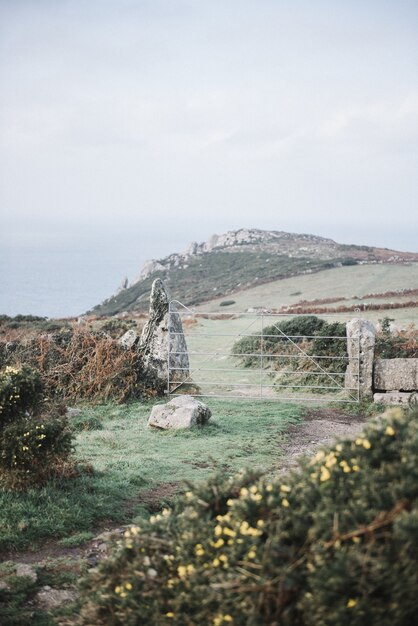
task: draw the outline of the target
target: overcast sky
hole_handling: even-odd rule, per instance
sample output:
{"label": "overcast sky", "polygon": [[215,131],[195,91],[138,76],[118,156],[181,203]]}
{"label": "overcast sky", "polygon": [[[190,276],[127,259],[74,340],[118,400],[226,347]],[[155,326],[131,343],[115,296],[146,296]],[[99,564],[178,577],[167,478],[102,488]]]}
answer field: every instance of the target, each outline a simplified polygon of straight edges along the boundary
{"label": "overcast sky", "polygon": [[417,251],[418,93],[418,2],[410,0],[0,0],[0,92],[1,244],[5,246],[110,246],[112,242],[127,255],[138,255],[132,262],[184,249],[190,240],[205,241],[211,234],[246,227],[313,233],[348,242]]}

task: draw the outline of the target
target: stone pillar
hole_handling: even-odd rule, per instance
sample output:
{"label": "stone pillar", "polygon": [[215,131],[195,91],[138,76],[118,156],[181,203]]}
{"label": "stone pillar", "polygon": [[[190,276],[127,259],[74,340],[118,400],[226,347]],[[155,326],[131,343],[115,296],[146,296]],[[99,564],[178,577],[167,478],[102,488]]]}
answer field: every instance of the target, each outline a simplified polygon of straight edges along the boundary
{"label": "stone pillar", "polygon": [[374,357],[375,335],[375,329],[372,323],[367,320],[359,318],[354,318],[348,322],[346,326],[347,338],[347,350],[350,361],[345,374],[345,388],[359,388],[360,399],[372,400],[373,396],[373,369]]}
{"label": "stone pillar", "polygon": [[172,309],[170,315],[169,310],[170,297],[161,279],[156,279],[153,283],[151,292],[150,301],[149,319],[143,329],[140,339],[138,349],[141,355],[144,370],[148,379],[154,382],[156,389],[161,390],[165,388],[167,383],[169,344],[170,346],[170,367],[177,368],[170,374],[170,381],[179,382],[186,380],[189,376],[189,358],[180,315]]}

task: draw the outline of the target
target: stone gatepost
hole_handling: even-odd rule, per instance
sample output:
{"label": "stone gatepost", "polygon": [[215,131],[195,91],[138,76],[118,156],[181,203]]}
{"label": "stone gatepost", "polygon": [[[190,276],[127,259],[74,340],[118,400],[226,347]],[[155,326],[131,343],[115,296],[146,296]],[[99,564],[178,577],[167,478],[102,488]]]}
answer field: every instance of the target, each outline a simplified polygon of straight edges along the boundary
{"label": "stone gatepost", "polygon": [[349,364],[346,371],[345,378],[345,387],[354,389],[359,388],[359,395],[360,399],[373,400],[373,373],[375,338],[375,329],[373,325],[370,321],[359,318],[354,318],[348,322],[346,326],[347,338],[347,348],[349,359]]}

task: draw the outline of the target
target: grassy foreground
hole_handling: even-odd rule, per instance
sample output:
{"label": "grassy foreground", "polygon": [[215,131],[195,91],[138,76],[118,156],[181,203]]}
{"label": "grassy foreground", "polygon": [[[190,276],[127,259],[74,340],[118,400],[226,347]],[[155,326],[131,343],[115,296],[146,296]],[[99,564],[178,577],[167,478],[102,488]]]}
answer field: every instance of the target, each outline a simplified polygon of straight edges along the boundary
{"label": "grassy foreground", "polygon": [[[262,470],[273,475],[280,457],[284,431],[288,425],[297,421],[302,411],[302,405],[275,402],[258,404],[253,401],[225,402],[209,401],[213,416],[206,428],[184,431],[160,431],[147,428],[146,423],[153,404],[135,403],[127,405],[110,404],[84,410],[85,424],[95,429],[79,432],[76,441],[76,455],[79,460],[93,466],[93,474],[86,473],[72,480],[51,482],[41,489],[19,494],[0,492],[0,551],[35,549],[45,540],[56,539],[75,544],[103,525],[126,522],[144,513],[154,490],[156,494],[155,503],[159,506],[176,491],[181,491],[184,481],[199,481],[221,468],[227,476],[244,467]],[[170,490],[163,490],[168,483]]]}

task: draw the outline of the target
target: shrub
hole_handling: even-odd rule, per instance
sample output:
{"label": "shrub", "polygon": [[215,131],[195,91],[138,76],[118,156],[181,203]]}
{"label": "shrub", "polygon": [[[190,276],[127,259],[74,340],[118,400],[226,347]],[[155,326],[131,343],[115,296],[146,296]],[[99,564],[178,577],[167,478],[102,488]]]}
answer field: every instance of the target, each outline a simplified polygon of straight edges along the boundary
{"label": "shrub", "polygon": [[74,464],[69,458],[73,448],[73,433],[68,427],[66,419],[61,416],[45,418],[22,418],[5,426],[0,432],[0,487],[15,490],[22,490],[43,485],[46,481],[53,477],[69,478],[75,476],[78,472]]}
{"label": "shrub", "polygon": [[[275,383],[279,388],[288,385],[295,388],[311,386],[311,391],[319,393],[325,390],[330,391],[340,391],[343,386],[341,374],[346,370],[347,362],[344,357],[347,357],[345,324],[337,322],[329,323],[322,319],[312,315],[296,316],[288,320],[284,320],[268,327],[263,330],[263,338],[258,334],[242,338],[232,347],[232,352],[238,356],[245,367],[260,367],[262,349],[264,366],[276,373],[277,379]],[[295,372],[302,376],[295,379]],[[267,358],[270,354],[274,358]]]}
{"label": "shrub", "polygon": [[142,380],[139,354],[134,350],[126,350],[115,340],[100,333],[96,333],[81,329],[74,330],[69,329],[53,334],[40,334],[26,342],[18,342],[13,351],[3,350],[5,364],[19,360],[39,370],[44,385],[50,395],[69,402],[76,402],[84,398],[92,402],[97,401],[103,402],[111,399],[122,402],[133,396],[147,395],[148,390]]}
{"label": "shrub", "polygon": [[220,302],[219,306],[221,306],[223,307],[232,305],[236,303],[236,301],[231,299],[232,300],[225,300]]}
{"label": "shrub", "polygon": [[138,328],[137,323],[132,319],[128,319],[126,320],[117,318],[108,320],[102,325],[100,330],[108,334],[113,338],[118,338],[122,336],[127,330],[134,329],[136,330]]}
{"label": "shrub", "polygon": [[43,394],[43,388],[39,373],[26,365],[19,368],[7,367],[0,373],[0,486],[13,489],[20,489],[35,485],[41,484],[56,471],[57,466],[66,462],[72,449],[73,436],[64,417],[53,414],[42,418],[37,414]]}
{"label": "shrub", "polygon": [[384,359],[389,358],[418,358],[418,331],[412,323],[405,330],[391,331],[390,324],[394,319],[386,317],[380,320],[381,326],[381,331],[376,336],[376,344],[375,348],[376,356]]}
{"label": "shrub", "polygon": [[206,624],[216,626],[276,626],[331,626],[338,625],[363,626],[408,626],[415,622],[418,609],[416,556],[418,548],[418,420],[395,409],[369,425],[364,434],[353,441],[343,441],[330,448],[323,449],[311,460],[303,461],[298,470],[284,478],[261,479],[250,472],[229,480],[219,475],[185,493],[173,510],[152,517],[140,527],[134,526],[126,531],[122,539],[114,542],[109,557],[83,581],[81,617],[75,623],[92,626],[133,626],[137,624],[191,626]]}
{"label": "shrub", "polygon": [[19,367],[7,367],[0,372],[0,428],[17,417],[25,412],[34,412],[39,406],[43,396],[43,388],[39,372],[26,365]]}
{"label": "shrub", "polygon": [[279,348],[282,350],[284,345],[291,345],[287,337],[292,337],[292,341],[297,344],[301,343],[305,337],[311,337],[325,325],[325,321],[315,316],[298,316],[288,320],[284,320],[264,328],[261,337],[261,333],[256,333],[250,336],[244,337],[236,342],[232,349],[233,354],[242,355],[241,359],[242,363],[245,367],[260,367],[260,356],[251,356],[255,353],[260,353],[262,347],[264,353],[272,353]]}

